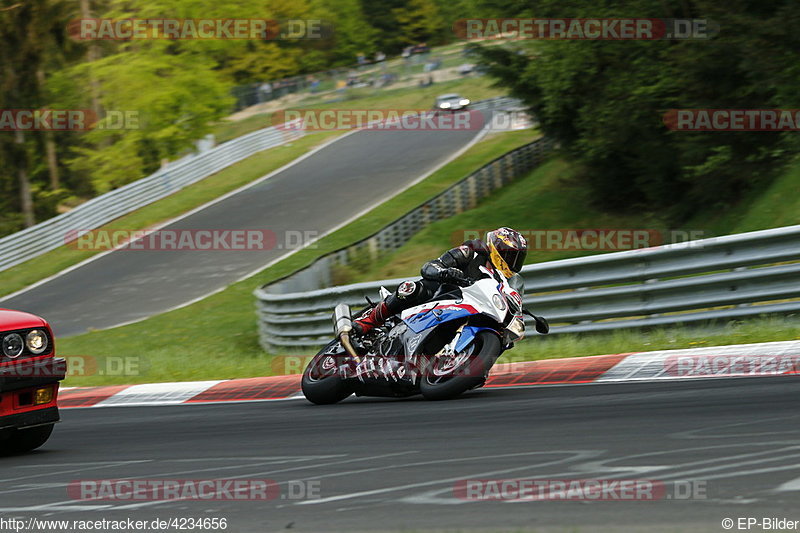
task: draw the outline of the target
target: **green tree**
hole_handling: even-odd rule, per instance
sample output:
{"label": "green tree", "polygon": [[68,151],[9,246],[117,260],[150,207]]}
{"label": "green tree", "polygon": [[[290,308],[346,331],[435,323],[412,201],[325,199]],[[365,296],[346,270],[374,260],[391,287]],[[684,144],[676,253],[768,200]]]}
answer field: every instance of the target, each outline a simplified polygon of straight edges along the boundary
{"label": "green tree", "polygon": [[[36,109],[46,106],[44,85],[47,71],[56,67],[63,57],[59,50],[59,44],[64,42],[66,21],[70,11],[67,3],[56,0],[35,0],[19,3],[3,0],[0,5],[0,109]],[[21,221],[27,227],[36,222],[36,197],[40,190],[46,195],[46,183],[41,183],[38,176],[44,177],[41,154],[43,145],[50,153],[50,180],[57,164],[55,159],[53,134],[18,131],[0,133],[0,156],[4,160],[2,180],[4,190],[10,192],[3,199],[4,215],[0,227],[5,230],[12,229]],[[6,215],[7,209],[22,216]]]}
{"label": "green tree", "polygon": [[377,51],[377,31],[369,22],[363,11],[360,0],[319,0],[315,6],[314,14],[324,20],[328,21],[332,24],[334,33],[331,46],[327,55],[327,66],[346,65],[353,64],[358,54],[363,53],[368,55]]}
{"label": "green tree", "polygon": [[396,18],[396,13],[395,9],[402,9],[406,4],[406,0],[360,0],[361,8],[371,27],[375,28],[377,34],[376,47],[388,54],[392,54],[399,53],[405,42],[401,36],[402,29]]}
{"label": "green tree", "polygon": [[[661,211],[680,221],[699,209],[730,206],[748,192],[765,184],[796,154],[798,141],[795,134],[767,133],[693,133],[670,131],[661,120],[666,110],[676,108],[752,108],[797,107],[798,83],[796,53],[799,38],[791,29],[800,18],[800,5],[788,0],[767,5],[745,1],[688,0],[676,9],[656,0],[640,0],[627,3],[625,9],[590,1],[559,2],[544,0],[536,5],[537,17],[563,17],[567,10],[572,17],[659,17],[708,18],[720,24],[721,34],[709,40],[665,41],[537,41],[485,48],[480,52],[492,75],[530,106],[546,133],[560,142],[564,150],[582,169],[582,179],[599,205],[612,209]],[[529,7],[520,5],[520,15],[528,14]]]}
{"label": "green tree", "polygon": [[400,30],[399,41],[405,44],[415,44],[424,42],[439,44],[448,40],[447,25],[441,16],[434,0],[409,0],[405,7],[392,9]]}
{"label": "green tree", "polygon": [[[108,115],[85,136],[86,146],[78,147],[69,163],[73,171],[86,173],[99,193],[140,178],[158,169],[162,161],[193,147],[193,142],[209,132],[210,124],[225,115],[230,108],[229,84],[223,82],[214,71],[215,63],[210,59],[187,52],[180,54],[167,53],[170,42],[154,41],[141,46],[133,44],[125,46],[119,53],[105,57],[91,64],[82,64],[74,70],[74,76],[79,77],[91,68],[101,88],[101,102]],[[116,129],[119,113],[129,113],[134,120],[125,123],[123,129]]]}

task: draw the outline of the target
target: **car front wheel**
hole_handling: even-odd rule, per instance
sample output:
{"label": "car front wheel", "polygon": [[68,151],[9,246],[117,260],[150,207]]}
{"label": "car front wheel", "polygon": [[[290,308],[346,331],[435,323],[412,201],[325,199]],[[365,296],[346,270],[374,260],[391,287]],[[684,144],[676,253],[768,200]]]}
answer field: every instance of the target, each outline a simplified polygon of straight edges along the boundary
{"label": "car front wheel", "polygon": [[0,454],[5,455],[18,454],[28,452],[40,447],[47,441],[53,432],[54,424],[47,425],[30,428],[14,430],[5,441],[0,441]]}

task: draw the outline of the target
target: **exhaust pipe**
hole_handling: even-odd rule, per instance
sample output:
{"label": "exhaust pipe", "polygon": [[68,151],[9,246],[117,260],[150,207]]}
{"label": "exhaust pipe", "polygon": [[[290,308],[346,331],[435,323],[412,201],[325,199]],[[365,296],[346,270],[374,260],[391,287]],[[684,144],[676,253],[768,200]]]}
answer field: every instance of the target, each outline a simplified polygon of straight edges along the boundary
{"label": "exhaust pipe", "polygon": [[347,304],[341,303],[335,307],[333,316],[334,326],[334,330],[337,338],[339,338],[343,346],[350,356],[356,361],[361,361],[350,340],[350,334],[353,328],[350,309]]}

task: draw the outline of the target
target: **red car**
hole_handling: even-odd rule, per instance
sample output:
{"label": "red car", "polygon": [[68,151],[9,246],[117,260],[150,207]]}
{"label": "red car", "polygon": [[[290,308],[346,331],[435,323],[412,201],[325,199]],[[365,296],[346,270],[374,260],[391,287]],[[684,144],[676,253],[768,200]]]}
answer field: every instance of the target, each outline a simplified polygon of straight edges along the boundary
{"label": "red car", "polygon": [[44,319],[34,315],[12,310],[0,309],[0,454],[9,454],[25,452],[37,448],[45,443],[51,435],[54,424],[59,421],[57,402],[59,382],[65,378],[66,364],[65,359],[55,358],[54,338],[50,327]]}

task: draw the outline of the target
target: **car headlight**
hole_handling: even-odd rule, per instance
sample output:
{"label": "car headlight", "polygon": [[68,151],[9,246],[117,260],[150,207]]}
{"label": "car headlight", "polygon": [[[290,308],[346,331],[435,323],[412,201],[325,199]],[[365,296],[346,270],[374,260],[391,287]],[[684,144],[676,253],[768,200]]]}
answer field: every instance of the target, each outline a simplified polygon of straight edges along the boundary
{"label": "car headlight", "polygon": [[470,102],[470,100],[468,99],[461,99],[459,102],[460,105],[465,106],[469,104]]}
{"label": "car headlight", "polygon": [[26,346],[30,352],[37,355],[42,353],[48,348],[48,341],[46,333],[42,330],[38,329],[34,329],[29,332],[26,337]]}
{"label": "car headlight", "polygon": [[439,105],[440,108],[445,109],[450,108],[451,106],[451,104],[447,102],[444,102]]}
{"label": "car headlight", "polygon": [[23,352],[24,344],[22,336],[17,333],[12,333],[4,336],[2,342],[2,349],[4,355],[10,358],[16,358]]}
{"label": "car headlight", "polygon": [[506,309],[506,305],[504,299],[498,294],[494,294],[492,297],[492,301],[495,306],[496,307],[500,310],[502,311]]}

